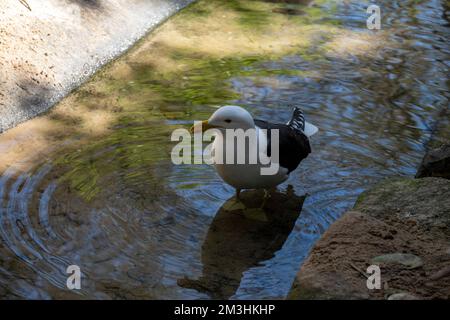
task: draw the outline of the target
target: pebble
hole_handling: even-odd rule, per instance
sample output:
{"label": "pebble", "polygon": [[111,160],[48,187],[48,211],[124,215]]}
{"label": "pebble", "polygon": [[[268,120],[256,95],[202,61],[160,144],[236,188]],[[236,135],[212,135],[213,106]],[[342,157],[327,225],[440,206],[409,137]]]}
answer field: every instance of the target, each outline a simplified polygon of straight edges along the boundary
{"label": "pebble", "polygon": [[393,294],[388,297],[388,300],[418,300],[420,299],[416,296],[410,293],[406,292],[400,292],[402,293],[397,293]]}
{"label": "pebble", "polygon": [[390,264],[395,263],[400,264],[405,266],[409,269],[412,269],[417,268],[423,265],[423,262],[421,258],[415,255],[406,253],[392,253],[390,254],[389,254],[378,256],[372,259],[371,262],[373,264],[383,263]]}

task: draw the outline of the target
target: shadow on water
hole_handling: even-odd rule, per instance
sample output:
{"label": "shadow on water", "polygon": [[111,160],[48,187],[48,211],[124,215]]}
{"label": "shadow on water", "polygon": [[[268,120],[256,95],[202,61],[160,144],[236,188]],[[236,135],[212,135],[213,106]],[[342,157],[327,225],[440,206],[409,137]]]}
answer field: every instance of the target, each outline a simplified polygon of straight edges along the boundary
{"label": "shadow on water", "polygon": [[[264,192],[250,191],[241,193],[241,200],[246,209],[232,209],[236,204],[236,197],[229,198],[215,215],[202,246],[201,259],[203,266],[202,276],[197,280],[193,280],[185,278],[177,281],[181,287],[193,289],[207,294],[214,299],[228,299],[235,293],[239,286],[244,272],[272,258],[277,251],[281,249],[292,230],[300,214],[305,197],[296,196],[290,188],[286,193],[273,192],[268,200],[264,203]],[[265,205],[260,208],[261,204]]]}

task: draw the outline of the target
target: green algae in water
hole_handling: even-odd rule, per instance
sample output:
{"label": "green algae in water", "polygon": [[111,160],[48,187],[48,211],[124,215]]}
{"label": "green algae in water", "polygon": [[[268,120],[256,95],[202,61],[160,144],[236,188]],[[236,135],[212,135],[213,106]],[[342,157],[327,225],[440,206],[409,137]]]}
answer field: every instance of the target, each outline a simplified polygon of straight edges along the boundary
{"label": "green algae in water", "polygon": [[[125,172],[121,177],[121,183],[133,184],[152,179],[151,174],[153,166],[158,163],[169,163],[171,149],[174,144],[169,141],[172,130],[183,126],[187,128],[193,120],[206,119],[219,105],[230,104],[240,98],[239,94],[233,90],[230,83],[231,79],[243,77],[250,78],[255,82],[266,77],[281,76],[307,76],[307,71],[269,68],[267,62],[279,60],[284,54],[260,54],[227,56],[218,58],[191,49],[167,47],[160,47],[175,66],[187,66],[181,71],[164,71],[152,64],[139,61],[140,57],[129,62],[126,55],[117,62],[128,64],[132,72],[126,76],[111,74],[114,69],[114,63],[98,73],[89,84],[95,90],[87,90],[83,87],[76,93],[78,101],[86,105],[91,109],[111,108],[111,98],[119,107],[120,113],[113,127],[112,133],[98,141],[83,148],[78,152],[66,155],[54,162],[67,168],[62,178],[87,201],[91,201],[101,190],[103,179],[114,172]],[[256,24],[263,26],[271,16],[278,18],[278,14],[272,13],[270,9],[275,6],[261,1],[253,1],[249,3],[242,1],[228,1],[219,4],[238,13],[242,32],[248,32],[247,27]],[[191,18],[197,14],[202,17],[208,17],[210,4],[201,1],[190,6],[179,14],[178,18]],[[323,59],[322,55],[317,51],[327,38],[323,36],[312,49],[296,49],[297,53],[307,60]],[[312,19],[318,19],[328,15],[315,8],[308,8]],[[168,121],[190,122],[176,126],[169,125]],[[294,17],[301,23],[307,20],[302,17]],[[252,32],[260,32],[255,27]]]}
{"label": "green algae in water", "polygon": [[[116,170],[126,168],[144,168],[139,172],[151,172],[151,166],[160,161],[169,161],[171,146],[170,137],[172,130],[180,127],[166,125],[167,120],[187,120],[204,119],[212,113],[217,105],[231,103],[240,97],[230,86],[229,80],[236,77],[251,77],[256,78],[280,75],[300,75],[302,71],[294,70],[271,69],[261,66],[262,62],[270,61],[268,56],[255,56],[220,59],[193,59],[191,54],[174,52],[177,61],[181,63],[189,63],[191,67],[181,75],[175,72],[162,75],[153,71],[150,65],[132,64],[134,80],[124,82],[107,78],[99,79],[99,87],[104,90],[121,91],[120,101],[126,111],[122,113],[114,127],[113,133],[99,142],[86,147],[80,152],[64,157],[63,163],[70,168],[63,179],[68,179],[73,188],[86,200],[92,200],[101,189],[98,184],[100,178]],[[84,92],[79,99],[90,99],[89,104],[95,104],[96,96],[100,98],[105,96],[104,92],[89,96]],[[97,158],[96,151],[112,149]],[[131,177],[125,177],[125,182]]]}
{"label": "green algae in water", "polygon": [[268,61],[268,56],[254,56],[233,58],[217,59],[210,59],[206,58],[192,59],[186,52],[184,55],[177,53],[175,59],[178,61],[184,61],[190,65],[190,68],[181,74],[178,73],[168,74],[161,78],[154,78],[156,74],[152,71],[150,66],[137,66],[135,77],[138,85],[133,88],[140,91],[146,87],[150,88],[161,96],[161,100],[154,102],[157,104],[165,104],[191,106],[208,105],[222,105],[224,102],[236,100],[240,97],[230,86],[229,80],[238,77],[257,77],[279,75],[298,75],[300,72],[293,70],[286,70],[268,69],[256,66],[259,62]]}

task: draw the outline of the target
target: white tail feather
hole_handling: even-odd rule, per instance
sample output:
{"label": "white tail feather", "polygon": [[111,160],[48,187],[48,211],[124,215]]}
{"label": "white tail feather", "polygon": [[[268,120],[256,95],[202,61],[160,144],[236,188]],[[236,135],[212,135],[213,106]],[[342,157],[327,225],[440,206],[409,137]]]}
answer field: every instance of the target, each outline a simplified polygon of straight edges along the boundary
{"label": "white tail feather", "polygon": [[309,138],[310,137],[319,131],[318,127],[308,122],[305,122],[304,134]]}

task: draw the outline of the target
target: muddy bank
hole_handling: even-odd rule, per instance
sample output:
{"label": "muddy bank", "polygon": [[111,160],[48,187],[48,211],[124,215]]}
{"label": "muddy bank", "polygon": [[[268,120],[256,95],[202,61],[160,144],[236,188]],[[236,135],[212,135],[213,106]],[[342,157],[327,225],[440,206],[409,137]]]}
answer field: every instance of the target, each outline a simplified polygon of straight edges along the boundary
{"label": "muddy bank", "polygon": [[0,133],[47,110],[75,87],[85,80],[96,70],[110,60],[123,52],[153,27],[192,1],[188,0],[162,0],[142,1],[106,0],[86,1],[62,0],[28,0],[24,3],[14,0],[3,2],[0,6]]}
{"label": "muddy bank", "polygon": [[[410,299],[414,298],[425,299],[450,299],[450,220],[450,181],[442,178],[428,177],[421,179],[395,178],[387,179],[360,196],[354,208],[333,224],[317,243],[299,272],[290,294],[290,299]],[[367,267],[373,264],[380,265],[382,287],[378,290],[369,290],[366,285]]]}

